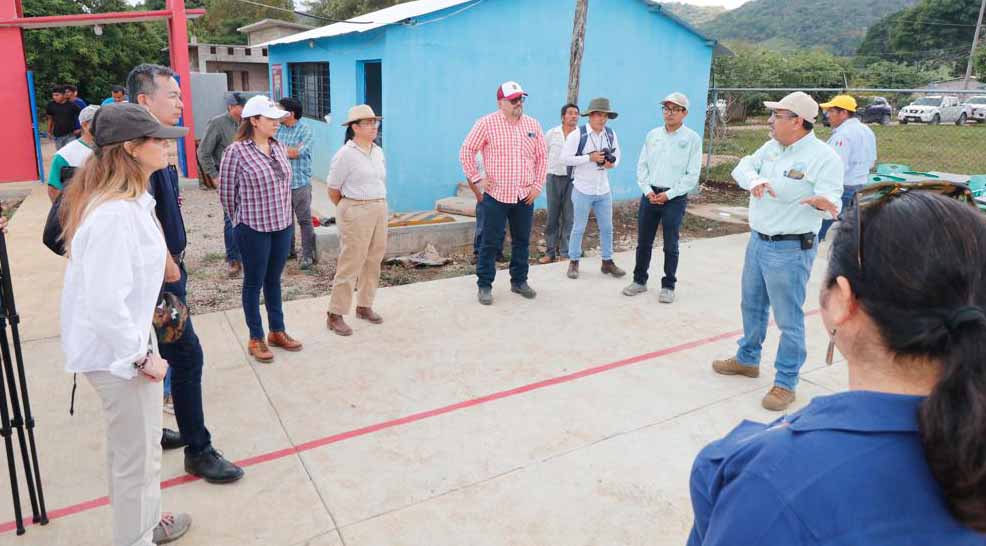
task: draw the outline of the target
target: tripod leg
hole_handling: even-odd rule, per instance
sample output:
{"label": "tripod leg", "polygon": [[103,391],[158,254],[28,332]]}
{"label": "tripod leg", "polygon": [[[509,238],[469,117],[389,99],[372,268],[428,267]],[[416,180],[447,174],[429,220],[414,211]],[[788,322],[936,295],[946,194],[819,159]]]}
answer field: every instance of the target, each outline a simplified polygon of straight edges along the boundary
{"label": "tripod leg", "polygon": [[[19,335],[19,316],[16,310],[4,233],[0,232],[0,296],[3,306],[2,312],[10,322],[13,345],[21,396],[23,403],[24,417],[30,448],[30,462],[33,466],[34,472],[30,472],[27,453],[24,444],[23,433],[18,424],[21,420],[20,409],[17,400],[12,367],[7,377],[12,393],[11,400],[14,404],[14,422],[17,429],[26,471],[33,513],[33,522],[44,525],[48,523],[34,433],[34,421],[31,411],[21,345]],[[11,363],[9,359],[9,348],[6,348],[6,333],[4,330],[3,341],[5,362]],[[37,495],[35,499],[35,488]]]}
{"label": "tripod leg", "polygon": [[8,342],[4,319],[0,316],[0,355],[2,355],[2,372],[5,377],[12,413],[10,424],[16,432],[20,450],[33,516],[33,522],[38,523],[40,519],[32,467],[25,435],[13,367],[13,363]]}
{"label": "tripod leg", "polygon": [[19,490],[16,471],[15,456],[11,437],[12,431],[10,425],[7,403],[6,390],[2,374],[0,374],[0,434],[3,438],[6,451],[14,511],[17,535],[22,535],[26,532],[23,523],[20,501]]}

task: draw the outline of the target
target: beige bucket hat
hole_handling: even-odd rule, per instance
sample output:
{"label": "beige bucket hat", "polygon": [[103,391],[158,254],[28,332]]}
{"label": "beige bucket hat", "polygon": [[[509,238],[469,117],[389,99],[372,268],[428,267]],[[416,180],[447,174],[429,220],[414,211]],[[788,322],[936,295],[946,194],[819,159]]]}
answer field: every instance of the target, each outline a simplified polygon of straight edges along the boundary
{"label": "beige bucket hat", "polygon": [[348,126],[353,123],[368,119],[382,120],[383,118],[376,115],[372,108],[368,105],[362,104],[353,107],[349,109],[346,121],[341,126]]}

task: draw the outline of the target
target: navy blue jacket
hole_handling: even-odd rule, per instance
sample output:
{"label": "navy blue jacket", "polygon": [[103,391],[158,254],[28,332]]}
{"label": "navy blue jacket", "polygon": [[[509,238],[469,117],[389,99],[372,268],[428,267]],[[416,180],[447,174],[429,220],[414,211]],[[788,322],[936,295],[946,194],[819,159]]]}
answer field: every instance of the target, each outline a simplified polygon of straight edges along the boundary
{"label": "navy blue jacket", "polygon": [[185,228],[180,208],[179,201],[180,190],[177,170],[172,164],[156,172],[150,176],[149,192],[156,201],[155,210],[162,227],[168,249],[172,255],[178,255],[183,252],[187,244]]}
{"label": "navy blue jacket", "polygon": [[918,431],[918,411],[923,397],[861,391],[853,391],[814,399],[805,409],[767,425],[744,421],[726,437],[707,446],[696,459],[691,476],[691,492],[695,521],[687,546],[765,545],[888,546],[986,546],[986,536],[961,525],[949,512],[941,488],[928,469]]}

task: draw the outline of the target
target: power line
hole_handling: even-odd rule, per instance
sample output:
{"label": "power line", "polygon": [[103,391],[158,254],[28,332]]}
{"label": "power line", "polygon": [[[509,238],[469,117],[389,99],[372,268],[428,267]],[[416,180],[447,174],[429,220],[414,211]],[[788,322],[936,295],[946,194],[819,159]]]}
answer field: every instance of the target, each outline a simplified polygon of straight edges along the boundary
{"label": "power line", "polygon": [[277,6],[273,6],[249,0],[236,0],[243,3],[274,10],[286,12],[310,18],[333,23],[345,23],[362,25],[365,24],[373,24],[373,21],[355,21],[339,20],[316,15],[308,13],[290,9]]}

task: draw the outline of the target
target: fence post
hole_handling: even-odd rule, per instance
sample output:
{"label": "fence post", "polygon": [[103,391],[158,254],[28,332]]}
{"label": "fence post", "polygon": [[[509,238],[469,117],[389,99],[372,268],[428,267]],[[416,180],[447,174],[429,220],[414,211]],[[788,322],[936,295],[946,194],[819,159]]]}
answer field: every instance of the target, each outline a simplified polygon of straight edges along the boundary
{"label": "fence post", "polygon": [[709,140],[709,146],[707,152],[705,170],[705,179],[708,179],[715,143],[717,123],[717,118],[719,117],[718,104],[717,106],[718,89],[714,87],[712,89],[712,105],[713,109],[711,126],[709,130],[710,131]]}
{"label": "fence post", "polygon": [[35,90],[35,83],[33,71],[26,71],[27,81],[31,113],[38,171],[39,181],[43,184],[45,183],[44,164],[42,153],[40,134],[40,129],[38,117]]}

